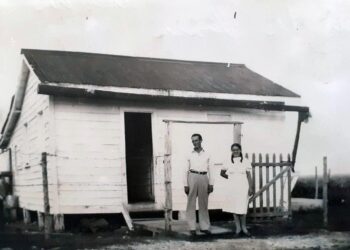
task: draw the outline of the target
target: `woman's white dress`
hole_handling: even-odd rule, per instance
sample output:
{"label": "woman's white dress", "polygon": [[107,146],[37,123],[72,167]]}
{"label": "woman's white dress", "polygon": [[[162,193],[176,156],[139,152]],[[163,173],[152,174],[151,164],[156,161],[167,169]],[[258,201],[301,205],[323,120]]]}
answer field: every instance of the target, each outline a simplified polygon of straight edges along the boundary
{"label": "woman's white dress", "polygon": [[223,211],[238,214],[246,214],[247,212],[249,196],[248,195],[249,185],[246,172],[251,170],[251,165],[248,159],[243,159],[242,163],[239,158],[235,158],[234,162],[227,165],[223,170],[226,170],[226,174],[228,175],[227,184],[227,202],[225,202],[223,207]]}

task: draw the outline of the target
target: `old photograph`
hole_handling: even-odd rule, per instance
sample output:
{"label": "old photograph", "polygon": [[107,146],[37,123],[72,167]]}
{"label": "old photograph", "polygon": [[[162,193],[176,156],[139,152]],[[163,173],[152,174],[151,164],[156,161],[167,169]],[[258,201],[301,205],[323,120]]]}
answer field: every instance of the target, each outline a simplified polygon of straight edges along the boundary
{"label": "old photograph", "polygon": [[350,134],[347,126],[350,121],[349,105],[350,25],[350,2],[325,0],[286,0],[282,1],[254,0],[187,0],[171,1],[149,0],[54,0],[50,1],[28,0],[0,1],[0,249],[350,249],[350,175],[349,164]]}

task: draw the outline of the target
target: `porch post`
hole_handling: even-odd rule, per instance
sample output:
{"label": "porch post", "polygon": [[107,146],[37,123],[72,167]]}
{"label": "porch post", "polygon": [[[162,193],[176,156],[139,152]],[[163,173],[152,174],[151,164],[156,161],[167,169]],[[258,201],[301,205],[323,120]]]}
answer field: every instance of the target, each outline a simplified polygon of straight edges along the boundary
{"label": "porch post", "polygon": [[165,231],[171,231],[172,213],[172,188],[171,167],[171,148],[170,127],[170,123],[169,120],[166,124],[165,145],[164,166],[164,173],[165,193],[166,191],[165,198],[165,206],[164,210],[165,214]]}
{"label": "porch post", "polygon": [[43,151],[41,158],[42,172],[43,184],[43,188],[44,208],[44,225],[45,239],[49,238],[49,234],[52,233],[53,224],[53,220],[52,215],[50,215],[49,193],[48,186],[48,182],[47,163],[47,153]]}
{"label": "porch post", "polygon": [[292,170],[294,173],[294,167],[295,165],[297,152],[299,140],[300,135],[301,123],[308,117],[308,113],[307,112],[303,112],[299,111],[298,114],[297,132],[296,133],[294,144],[292,155]]}

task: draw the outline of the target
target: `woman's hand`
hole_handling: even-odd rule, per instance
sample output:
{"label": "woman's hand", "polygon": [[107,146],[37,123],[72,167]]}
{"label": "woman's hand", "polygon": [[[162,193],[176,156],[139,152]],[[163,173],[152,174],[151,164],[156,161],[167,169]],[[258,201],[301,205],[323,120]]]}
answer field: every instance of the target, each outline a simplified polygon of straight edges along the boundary
{"label": "woman's hand", "polygon": [[224,178],[228,179],[228,175],[226,174],[226,170],[221,170],[220,175],[221,176]]}
{"label": "woman's hand", "polygon": [[212,193],[213,191],[213,185],[209,185],[208,188],[208,194]]}
{"label": "woman's hand", "polygon": [[254,192],[253,189],[250,187],[249,186],[248,195],[251,196],[255,193]]}

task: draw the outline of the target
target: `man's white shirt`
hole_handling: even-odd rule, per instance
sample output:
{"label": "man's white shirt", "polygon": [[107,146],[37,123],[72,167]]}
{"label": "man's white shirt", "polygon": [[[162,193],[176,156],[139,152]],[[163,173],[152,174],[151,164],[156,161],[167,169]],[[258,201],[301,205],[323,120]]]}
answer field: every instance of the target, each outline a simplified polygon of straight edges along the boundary
{"label": "man's white shirt", "polygon": [[199,172],[207,172],[209,179],[209,185],[213,185],[213,180],[214,180],[213,176],[213,172],[212,165],[209,153],[208,153],[203,149],[199,152],[198,152],[194,150],[186,157],[186,164],[184,172],[183,181],[184,186],[188,186],[188,181],[187,181],[189,170],[193,170]]}

